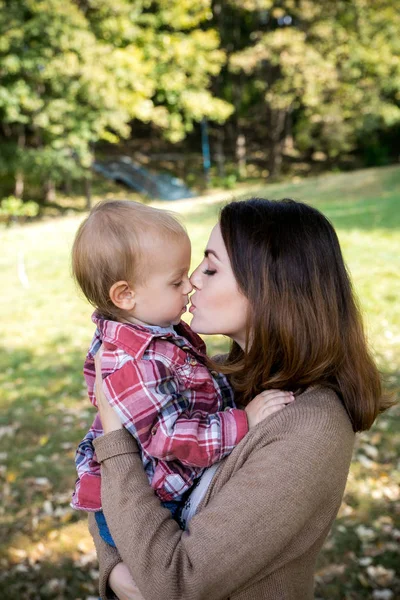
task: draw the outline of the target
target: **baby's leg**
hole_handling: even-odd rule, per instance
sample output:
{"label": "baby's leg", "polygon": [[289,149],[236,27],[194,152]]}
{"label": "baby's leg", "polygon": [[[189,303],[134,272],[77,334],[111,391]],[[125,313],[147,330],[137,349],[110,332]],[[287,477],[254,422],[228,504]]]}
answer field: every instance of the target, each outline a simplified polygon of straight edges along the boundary
{"label": "baby's leg", "polygon": [[132,578],[126,565],[122,562],[116,565],[111,572],[108,581],[109,585],[118,598],[120,600],[144,600],[144,599]]}

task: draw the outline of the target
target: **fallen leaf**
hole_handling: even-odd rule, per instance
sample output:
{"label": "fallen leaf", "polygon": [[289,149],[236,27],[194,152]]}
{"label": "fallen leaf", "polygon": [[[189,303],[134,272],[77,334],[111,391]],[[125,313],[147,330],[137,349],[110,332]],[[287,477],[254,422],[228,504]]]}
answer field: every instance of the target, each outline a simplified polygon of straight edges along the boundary
{"label": "fallen leaf", "polygon": [[387,569],[381,565],[377,565],[375,566],[371,565],[366,568],[369,577],[376,583],[381,586],[386,586],[391,583],[395,575],[395,571],[391,569]]}

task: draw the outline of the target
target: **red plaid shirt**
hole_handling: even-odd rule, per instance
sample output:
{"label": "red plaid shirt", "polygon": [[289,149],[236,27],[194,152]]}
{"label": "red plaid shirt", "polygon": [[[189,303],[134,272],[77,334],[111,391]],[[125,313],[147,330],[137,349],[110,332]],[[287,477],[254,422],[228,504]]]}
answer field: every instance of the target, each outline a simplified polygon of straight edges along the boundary
{"label": "red plaid shirt", "polygon": [[[84,373],[91,402],[96,406],[94,357],[102,342],[104,347],[102,362],[103,390],[110,404],[119,416],[123,425],[137,440],[145,469],[151,485],[162,501],[180,500],[204,469],[229,454],[249,430],[245,412],[234,407],[233,394],[226,377],[205,367],[205,344],[183,321],[176,327],[174,333],[156,333],[144,327],[107,320],[94,313],[93,318],[97,328],[84,365]],[[79,445],[76,455],[78,477],[71,506],[81,510],[96,511],[101,509],[100,486],[100,467],[93,448],[93,439],[103,433],[100,419],[97,415],[90,430]]]}

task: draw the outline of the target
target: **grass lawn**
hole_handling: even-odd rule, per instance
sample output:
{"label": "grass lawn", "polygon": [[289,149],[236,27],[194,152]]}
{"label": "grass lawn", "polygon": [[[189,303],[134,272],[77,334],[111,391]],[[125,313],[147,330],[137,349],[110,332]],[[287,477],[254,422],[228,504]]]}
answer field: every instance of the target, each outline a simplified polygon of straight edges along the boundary
{"label": "grass lawn", "polygon": [[[1,295],[2,333],[0,359],[0,475],[3,485],[3,499],[0,510],[1,539],[0,544],[1,596],[8,600],[60,599],[75,600],[96,597],[97,562],[82,514],[75,513],[68,507],[75,476],[73,450],[92,420],[93,412],[86,397],[81,370],[83,360],[93,329],[90,319],[91,309],[78,294],[70,276],[69,256],[73,237],[83,213],[1,231],[2,244],[0,280],[3,291]],[[271,198],[292,197],[315,205],[330,218],[336,227],[364,314],[370,340],[388,387],[398,393],[400,374],[400,167],[391,167],[324,176],[297,183],[269,185],[255,194]],[[344,501],[338,518],[320,557],[317,576],[316,597],[322,600],[393,599],[400,597],[400,486],[400,413],[397,407],[380,418],[372,430],[359,436]],[[193,242],[193,265],[199,261],[210,230],[215,222],[221,203],[220,196],[157,205],[181,212]],[[211,353],[226,348],[226,339],[217,337],[206,339]],[[227,192],[224,199],[230,200],[232,193]]]}

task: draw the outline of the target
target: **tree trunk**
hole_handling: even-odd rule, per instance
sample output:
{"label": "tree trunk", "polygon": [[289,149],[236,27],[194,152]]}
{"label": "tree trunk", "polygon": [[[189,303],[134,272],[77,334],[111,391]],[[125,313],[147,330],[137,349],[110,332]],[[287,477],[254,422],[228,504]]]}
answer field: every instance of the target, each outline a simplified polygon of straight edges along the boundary
{"label": "tree trunk", "polygon": [[225,165],[224,142],[224,128],[220,128],[216,131],[215,150],[216,148],[215,154],[215,158],[217,165],[218,175],[220,178],[224,178],[226,174],[225,169]]}
{"label": "tree trunk", "polygon": [[72,194],[72,182],[71,178],[69,174],[67,174],[63,183],[63,185],[64,191],[67,196],[71,196]]}
{"label": "tree trunk", "polygon": [[247,166],[246,143],[246,139],[244,133],[238,133],[236,140],[236,156],[238,167],[239,175],[241,179],[245,179],[247,175]]}
{"label": "tree trunk", "polygon": [[92,202],[91,185],[91,181],[89,177],[85,177],[84,182],[85,193],[86,199],[86,211],[90,211],[92,207]]}
{"label": "tree trunk", "polygon": [[270,149],[268,161],[267,165],[270,178],[275,178],[279,176],[281,171],[282,163],[282,143],[277,141],[270,145]]}
{"label": "tree trunk", "polygon": [[268,143],[269,155],[267,165],[269,173],[269,177],[272,178],[279,176],[281,170],[283,154],[283,146],[286,129],[286,120],[289,113],[288,109],[275,109],[268,107],[267,110],[268,136]]}
{"label": "tree trunk", "polygon": [[49,179],[45,182],[44,188],[45,202],[47,203],[51,203],[55,201],[56,199],[56,190],[55,185],[53,180]]}
{"label": "tree trunk", "polygon": [[22,198],[24,190],[24,176],[22,172],[23,171],[17,171],[15,176],[15,180],[14,195],[17,198]]}
{"label": "tree trunk", "polygon": [[[18,198],[22,198],[24,191],[24,175],[23,171],[18,168],[16,170],[15,179],[14,196]],[[17,156],[19,157],[20,153],[24,150],[26,141],[25,130],[21,124],[19,131],[18,138],[17,142],[18,150]]]}

